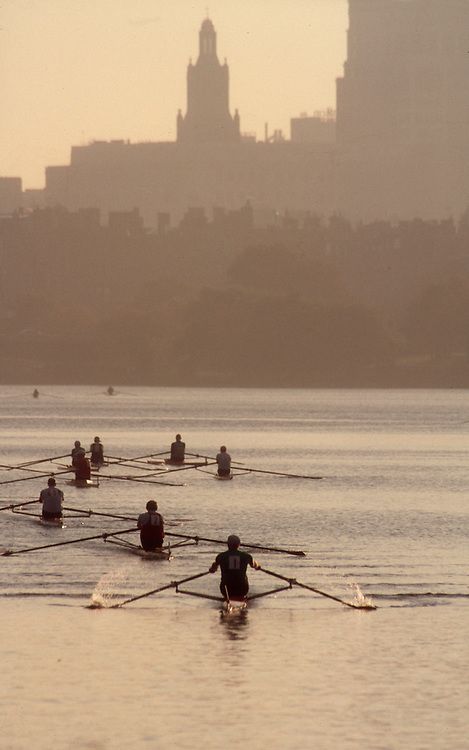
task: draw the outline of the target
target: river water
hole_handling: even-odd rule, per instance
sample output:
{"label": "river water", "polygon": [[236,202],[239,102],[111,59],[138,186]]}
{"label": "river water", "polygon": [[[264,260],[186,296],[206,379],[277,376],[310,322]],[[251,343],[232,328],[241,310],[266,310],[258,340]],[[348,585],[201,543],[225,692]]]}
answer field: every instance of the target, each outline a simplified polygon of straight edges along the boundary
{"label": "river water", "polygon": [[[4,750],[160,748],[167,744],[182,750],[213,750],[239,742],[247,749],[386,750],[465,750],[468,746],[469,593],[468,572],[469,399],[466,391],[119,389],[109,397],[101,387],[44,387],[36,400],[30,388],[3,385],[0,390],[0,463],[7,465],[68,453],[77,438],[87,447],[98,434],[109,456],[134,457],[163,451],[180,431],[190,452],[212,456],[223,442],[235,460],[255,468],[324,478],[316,480],[241,472],[230,482],[215,481],[211,468],[164,474],[159,481],[183,486],[153,485],[103,477],[142,474],[135,468],[104,467],[99,488],[79,489],[65,484],[66,475],[57,476],[68,507],[136,517],[148,499],[156,499],[171,532],[222,539],[235,532],[246,542],[306,551],[306,558],[256,551],[260,565],[354,604],[371,599],[377,611],[359,611],[298,587],[255,601],[245,614],[223,618],[217,602],[166,591],[113,610],[109,605],[206,570],[223,546],[203,543],[175,550],[172,561],[146,561],[100,539],[0,558],[0,630],[1,634],[0,747]],[[13,551],[133,527],[134,523],[97,516],[75,518],[71,510],[64,529],[42,527],[35,518],[6,511],[0,513],[0,548]],[[47,480],[33,473],[0,470],[1,506],[35,499]],[[283,583],[259,571],[250,571],[251,593],[260,593]],[[219,577],[210,575],[185,585],[193,591],[217,595]],[[63,467],[45,462],[35,468],[59,472]],[[89,609],[92,600],[104,606]]]}

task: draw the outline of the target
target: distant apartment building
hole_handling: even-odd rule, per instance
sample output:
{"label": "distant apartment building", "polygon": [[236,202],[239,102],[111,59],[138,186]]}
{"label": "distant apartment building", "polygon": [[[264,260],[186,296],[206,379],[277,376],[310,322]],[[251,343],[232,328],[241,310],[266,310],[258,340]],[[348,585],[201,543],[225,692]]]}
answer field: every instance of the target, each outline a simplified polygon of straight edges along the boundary
{"label": "distant apartment building", "polygon": [[317,112],[312,116],[308,116],[305,112],[296,118],[291,118],[290,123],[290,138],[292,143],[311,144],[324,144],[335,145],[336,137],[336,130],[335,111],[331,109],[324,112]]}
{"label": "distant apartment building", "polygon": [[23,203],[22,188],[22,180],[18,177],[0,177],[0,215],[9,215],[21,208]]}
{"label": "distant apartment building", "polygon": [[354,217],[367,218],[418,215],[425,217],[438,217],[461,213],[469,205],[469,2],[465,0],[349,0],[349,26],[347,34],[347,57],[343,77],[337,80],[338,207],[345,213]]}

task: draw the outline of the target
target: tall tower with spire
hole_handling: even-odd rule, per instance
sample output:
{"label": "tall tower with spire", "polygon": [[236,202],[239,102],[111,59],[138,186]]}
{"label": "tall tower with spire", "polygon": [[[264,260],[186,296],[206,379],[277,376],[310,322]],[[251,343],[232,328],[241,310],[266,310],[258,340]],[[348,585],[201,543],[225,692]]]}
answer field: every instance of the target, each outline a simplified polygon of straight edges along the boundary
{"label": "tall tower with spire", "polygon": [[198,144],[203,143],[225,143],[240,141],[240,125],[238,112],[232,117],[229,110],[229,72],[227,63],[220,64],[217,56],[215,28],[211,20],[207,18],[203,21],[199,34],[199,54],[196,64],[189,63],[187,73],[187,111],[185,116],[179,111],[177,119],[177,142]]}

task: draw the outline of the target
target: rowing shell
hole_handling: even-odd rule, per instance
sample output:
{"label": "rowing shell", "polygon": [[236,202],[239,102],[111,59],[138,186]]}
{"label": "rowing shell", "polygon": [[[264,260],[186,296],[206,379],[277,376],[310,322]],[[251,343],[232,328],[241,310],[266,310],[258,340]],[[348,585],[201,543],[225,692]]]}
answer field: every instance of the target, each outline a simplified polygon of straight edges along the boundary
{"label": "rowing shell", "polygon": [[247,600],[245,597],[238,599],[235,598],[226,600],[223,603],[221,613],[225,616],[239,615],[240,614],[247,611],[248,605]]}
{"label": "rowing shell", "polygon": [[177,468],[184,467],[189,467],[196,468],[208,465],[207,464],[207,461],[175,461],[168,458],[163,460],[153,459],[148,459],[147,462],[148,464],[161,466],[162,468],[173,467]]}
{"label": "rowing shell", "polygon": [[62,517],[46,518],[39,516],[37,521],[42,525],[46,526],[50,526],[58,528],[64,528],[65,525]]}
{"label": "rowing shell", "polygon": [[160,549],[149,551],[139,547],[128,551],[144,559],[149,560],[167,560],[171,559],[171,553],[169,549]]}
{"label": "rowing shell", "polygon": [[66,484],[80,488],[89,488],[93,487],[95,488],[99,487],[99,482],[94,481],[91,479],[67,479]]}
{"label": "rowing shell", "polygon": [[104,541],[108,543],[116,545],[122,549],[147,560],[170,560],[172,556],[170,546],[154,549],[156,550],[145,550],[139,545],[134,544],[126,540],[120,539],[116,537],[112,538],[107,537]]}

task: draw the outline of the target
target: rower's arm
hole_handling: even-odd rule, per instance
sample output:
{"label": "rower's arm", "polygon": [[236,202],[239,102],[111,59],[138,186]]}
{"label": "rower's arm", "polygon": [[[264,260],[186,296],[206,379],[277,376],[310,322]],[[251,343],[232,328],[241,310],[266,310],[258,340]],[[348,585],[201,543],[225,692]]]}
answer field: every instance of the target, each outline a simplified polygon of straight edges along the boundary
{"label": "rower's arm", "polygon": [[209,569],[210,574],[211,573],[215,573],[218,567],[218,564],[215,560]]}

